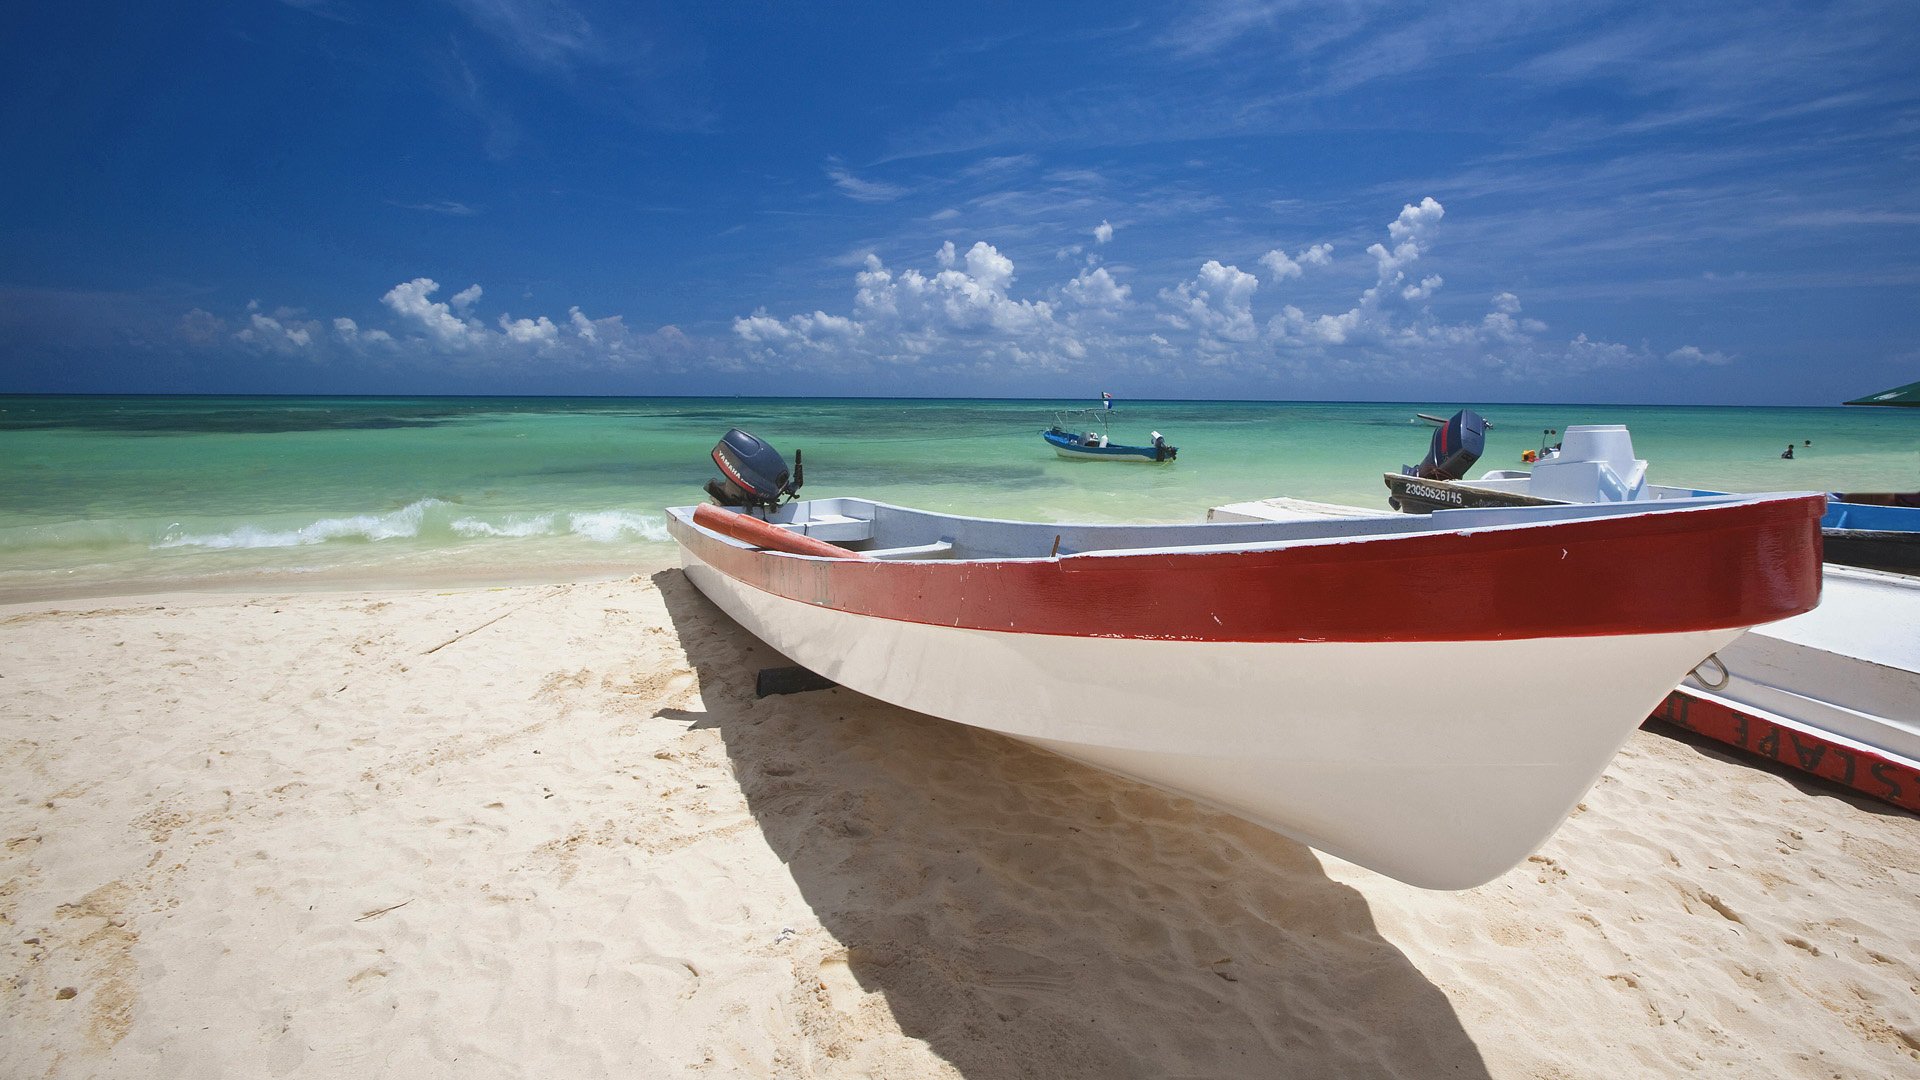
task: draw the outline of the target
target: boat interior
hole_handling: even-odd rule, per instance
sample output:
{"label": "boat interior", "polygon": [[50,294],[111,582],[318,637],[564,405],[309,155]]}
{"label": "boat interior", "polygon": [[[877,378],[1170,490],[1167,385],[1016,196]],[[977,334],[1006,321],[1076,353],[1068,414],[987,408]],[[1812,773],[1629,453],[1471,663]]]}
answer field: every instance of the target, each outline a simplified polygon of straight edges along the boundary
{"label": "boat interior", "polygon": [[[1235,551],[1299,544],[1356,541],[1408,534],[1536,526],[1608,516],[1671,513],[1778,496],[1717,495],[1657,502],[1452,509],[1419,516],[1384,512],[1379,516],[1275,521],[1172,524],[1061,524],[960,517],[854,498],[831,498],[789,502],[773,510],[755,510],[752,515],[793,532],[881,560],[975,560],[1038,559],[1096,554]],[[668,512],[692,527],[693,506],[671,508]],[[722,535],[726,543],[743,543]]]}

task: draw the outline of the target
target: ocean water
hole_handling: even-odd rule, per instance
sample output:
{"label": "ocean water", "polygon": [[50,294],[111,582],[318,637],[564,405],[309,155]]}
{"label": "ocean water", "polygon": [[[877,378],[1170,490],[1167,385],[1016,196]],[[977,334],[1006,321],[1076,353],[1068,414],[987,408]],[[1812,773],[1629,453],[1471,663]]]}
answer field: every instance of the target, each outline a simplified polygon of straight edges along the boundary
{"label": "ocean water", "polygon": [[[662,508],[702,501],[711,447],[730,425],[753,431],[787,454],[806,452],[806,496],[858,495],[949,512],[1055,521],[1196,521],[1211,504],[1281,495],[1385,507],[1380,474],[1420,460],[1430,435],[1413,414],[1474,406],[1494,423],[1481,469],[1519,466],[1521,451],[1540,445],[1542,430],[1577,423],[1626,423],[1656,482],[1740,490],[1912,490],[1920,486],[1920,410],[1727,408],[1449,403],[1122,402],[1109,418],[1114,441],[1144,444],[1153,429],[1181,448],[1178,462],[1162,466],[1061,461],[1038,437],[1056,409],[1081,409],[1091,402],[837,399],[43,397],[0,397],[0,600],[179,587],[285,588],[348,582],[519,581],[647,571],[674,561]],[[1777,456],[1792,441],[1796,459]]]}

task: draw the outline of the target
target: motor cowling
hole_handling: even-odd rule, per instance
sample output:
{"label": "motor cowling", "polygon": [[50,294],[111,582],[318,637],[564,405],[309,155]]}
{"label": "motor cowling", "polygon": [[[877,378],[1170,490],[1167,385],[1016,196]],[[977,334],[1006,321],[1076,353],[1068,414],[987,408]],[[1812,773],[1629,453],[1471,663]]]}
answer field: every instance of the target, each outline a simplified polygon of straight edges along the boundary
{"label": "motor cowling", "polygon": [[772,445],[743,430],[734,428],[729,430],[712,450],[711,457],[723,476],[707,483],[706,490],[720,505],[741,507],[774,506],[783,498],[792,497],[802,485],[801,454],[796,450],[794,470],[790,473],[783,457]]}
{"label": "motor cowling", "polygon": [[1418,467],[1404,467],[1403,473],[1431,480],[1459,480],[1478,460],[1484,451],[1486,421],[1478,414],[1470,410],[1461,410],[1434,430],[1426,456]]}

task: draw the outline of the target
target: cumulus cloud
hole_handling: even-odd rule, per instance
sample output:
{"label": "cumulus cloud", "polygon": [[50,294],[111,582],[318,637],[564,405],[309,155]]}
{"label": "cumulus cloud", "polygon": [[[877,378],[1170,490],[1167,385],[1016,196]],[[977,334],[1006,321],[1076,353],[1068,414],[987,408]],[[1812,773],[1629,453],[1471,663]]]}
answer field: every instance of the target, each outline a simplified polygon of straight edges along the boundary
{"label": "cumulus cloud", "polygon": [[[442,345],[460,350],[484,341],[488,330],[476,319],[463,319],[455,314],[448,304],[429,299],[441,286],[431,278],[422,277],[396,285],[382,297],[382,302],[400,317],[415,324]],[[478,296],[476,285],[456,295],[456,300],[467,297],[469,303]]]}
{"label": "cumulus cloud", "polygon": [[[1429,275],[1415,282],[1409,280],[1409,270],[1431,247],[1439,224],[1445,213],[1443,206],[1429,196],[1417,204],[1407,204],[1388,226],[1389,246],[1376,242],[1365,249],[1376,265],[1376,282],[1361,295],[1356,305],[1344,312],[1310,316],[1290,304],[1268,324],[1268,335],[1282,344],[1343,345],[1356,342],[1417,344],[1428,338],[1419,329],[1400,320],[1394,305],[1427,300],[1444,283],[1440,275]],[[1267,264],[1281,277],[1298,276],[1302,264],[1317,265],[1330,261],[1331,246],[1318,244],[1290,260],[1279,251],[1269,253]],[[1458,333],[1440,335],[1458,338]]]}
{"label": "cumulus cloud", "polygon": [[1416,285],[1408,285],[1401,290],[1401,297],[1406,300],[1424,300],[1431,296],[1444,282],[1440,275],[1430,275],[1425,277]]}
{"label": "cumulus cloud", "polygon": [[1174,310],[1162,316],[1164,320],[1178,329],[1192,329],[1200,332],[1203,345],[1213,345],[1216,339],[1237,342],[1251,342],[1258,333],[1251,310],[1253,295],[1259,283],[1254,275],[1210,259],[1203,264],[1197,277],[1170,290],[1162,290],[1159,297]]}
{"label": "cumulus cloud", "polygon": [[1127,306],[1131,290],[1130,286],[1117,282],[1104,266],[1084,270],[1063,288],[1063,294],[1070,302],[1083,308],[1111,311]]}
{"label": "cumulus cloud", "polygon": [[278,353],[295,353],[303,351],[313,344],[315,334],[321,326],[317,321],[295,319],[284,307],[271,316],[252,309],[245,325],[233,335],[236,340],[263,350]]}
{"label": "cumulus cloud", "polygon": [[[1437,318],[1427,304],[1445,284],[1442,274],[1416,272],[1436,244],[1446,209],[1430,197],[1406,205],[1387,226],[1387,240],[1366,248],[1375,265],[1375,280],[1347,310],[1311,314],[1289,303],[1267,322],[1261,341],[1273,349],[1273,359],[1299,374],[1321,366],[1352,374],[1372,373],[1384,379],[1406,377],[1441,355],[1467,370],[1495,371],[1509,377],[1538,379],[1646,366],[1658,361],[1649,347],[1594,339],[1583,333],[1555,342],[1545,322],[1523,314],[1521,299],[1509,290],[1494,294],[1479,317],[1455,323]],[[1665,355],[1673,364],[1722,364],[1730,361],[1726,356],[1685,345]],[[1284,267],[1307,262],[1303,256],[1263,261],[1279,278],[1293,276]]]}
{"label": "cumulus cloud", "polygon": [[[963,252],[949,240],[933,253],[933,269],[892,268],[876,255],[869,255],[855,276],[851,313],[840,316],[818,311],[778,318],[762,308],[732,321],[734,336],[760,361],[785,360],[833,370],[851,371],[888,365],[937,363],[956,368],[995,359],[1051,368],[1086,354],[1071,323],[1057,315],[1055,303],[1013,295],[1017,275],[1014,261],[991,244],[978,241]],[[1128,290],[1102,269],[1094,269],[1061,288],[1062,301],[1082,310],[1108,309],[1125,304]]]}
{"label": "cumulus cloud", "polygon": [[1302,250],[1290,257],[1280,249],[1272,250],[1260,258],[1260,263],[1268,268],[1276,282],[1302,277],[1307,266],[1322,267],[1330,265],[1333,246],[1328,243],[1320,243]]}
{"label": "cumulus cloud", "polygon": [[176,327],[177,334],[190,344],[203,346],[215,344],[225,338],[228,331],[228,322],[211,313],[196,307],[181,317]]}
{"label": "cumulus cloud", "polygon": [[[645,362],[663,370],[683,370],[700,360],[703,346],[669,324],[649,333],[631,333],[620,315],[592,319],[577,306],[570,307],[563,321],[542,314],[519,316],[501,311],[489,325],[475,311],[484,294],[480,285],[471,285],[445,302],[433,298],[441,287],[433,278],[421,277],[394,285],[380,299],[393,318],[393,330],[364,326],[353,317],[339,316],[326,320],[304,318],[299,311],[282,307],[266,314],[256,300],[247,306],[244,323],[224,339],[261,352],[321,356],[412,358],[426,364],[447,364],[505,369],[524,364],[576,369],[618,367]],[[196,308],[181,319],[179,336],[195,344],[209,345],[226,332],[227,321]],[[711,355],[719,352],[710,344],[705,347]]]}
{"label": "cumulus cloud", "polygon": [[512,319],[504,313],[499,319],[500,330],[511,340],[521,344],[550,345],[558,340],[560,331],[556,325],[544,315],[531,319]]}
{"label": "cumulus cloud", "polygon": [[[920,370],[1003,372],[1009,363],[1033,370],[1082,371],[1094,356],[1103,372],[1135,362],[1166,373],[1186,364],[1295,378],[1326,374],[1388,383],[1427,371],[1439,357],[1461,368],[1520,378],[1542,378],[1658,362],[1661,353],[1581,335],[1553,340],[1546,323],[1525,313],[1515,292],[1496,291],[1480,311],[1446,320],[1435,312],[1446,279],[1430,265],[1446,210],[1431,197],[1407,204],[1385,224],[1385,236],[1366,249],[1375,273],[1351,305],[1315,313],[1294,302],[1261,312],[1261,278],[1221,258],[1206,259],[1191,278],[1154,290],[1155,305],[1135,304],[1132,285],[1090,253],[1069,276],[1022,295],[1014,259],[990,243],[941,244],[928,267],[896,267],[869,253],[853,276],[853,300],[841,314],[817,309],[782,315],[761,307],[732,321],[733,336],[749,362],[845,373],[906,364]],[[1275,248],[1260,260],[1271,281],[1288,281],[1332,264],[1333,245],[1316,243],[1291,252]],[[1718,355],[1687,345],[1665,355],[1671,363],[1711,364]],[[1055,254],[1081,254],[1079,243]]]}
{"label": "cumulus cloud", "polygon": [[1719,366],[1731,363],[1734,357],[1717,351],[1709,352],[1692,345],[1685,345],[1666,354],[1666,360],[1672,363],[1688,366]]}
{"label": "cumulus cloud", "polygon": [[343,317],[333,319],[333,325],[336,335],[344,342],[350,345],[365,344],[383,344],[390,343],[394,340],[388,332],[378,329],[362,330],[354,319]]}
{"label": "cumulus cloud", "polygon": [[[916,265],[890,264],[872,250],[847,252],[849,294],[844,302],[783,312],[762,305],[732,319],[725,334],[695,340],[671,325],[649,332],[630,331],[620,316],[592,318],[576,304],[560,315],[483,309],[487,293],[476,283],[444,297],[438,280],[422,276],[393,285],[370,316],[311,318],[300,310],[254,304],[226,316],[197,307],[180,317],[169,339],[195,347],[244,347],[266,354],[313,357],[356,356],[474,369],[602,367],[647,363],[657,370],[745,370],[754,366],[856,376],[899,370],[965,377],[1048,372],[1105,375],[1135,366],[1177,378],[1188,368],[1255,380],[1285,377],[1291,385],[1393,383],[1445,369],[1539,379],[1641,366],[1707,367],[1732,363],[1734,358],[1691,343],[1667,350],[1551,331],[1510,291],[1493,290],[1482,306],[1457,298],[1448,304],[1438,251],[1446,208],[1426,197],[1402,207],[1366,251],[1373,270],[1355,298],[1311,309],[1305,293],[1272,298],[1257,276],[1222,258],[1202,258],[1189,279],[1143,283],[1134,267],[1109,267],[1093,249],[1112,241],[1112,224],[1072,230],[1077,261],[1063,265],[1041,258],[1040,275],[991,242],[943,243]],[[1276,286],[1332,264],[1332,245],[1317,243],[1290,252],[1276,247],[1258,260],[1263,276]],[[1334,275],[1314,275],[1321,289],[1336,287]],[[1053,250],[1044,239],[1029,239],[1030,250]]]}

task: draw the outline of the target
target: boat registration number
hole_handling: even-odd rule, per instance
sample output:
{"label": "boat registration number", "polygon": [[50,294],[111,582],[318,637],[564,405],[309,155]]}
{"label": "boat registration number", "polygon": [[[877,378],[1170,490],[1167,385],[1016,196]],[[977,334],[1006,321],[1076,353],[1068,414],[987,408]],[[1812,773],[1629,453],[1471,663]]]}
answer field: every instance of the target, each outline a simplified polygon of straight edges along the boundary
{"label": "boat registration number", "polygon": [[1437,488],[1421,484],[1407,484],[1405,490],[1407,496],[1459,506],[1464,506],[1463,498],[1459,492]]}

